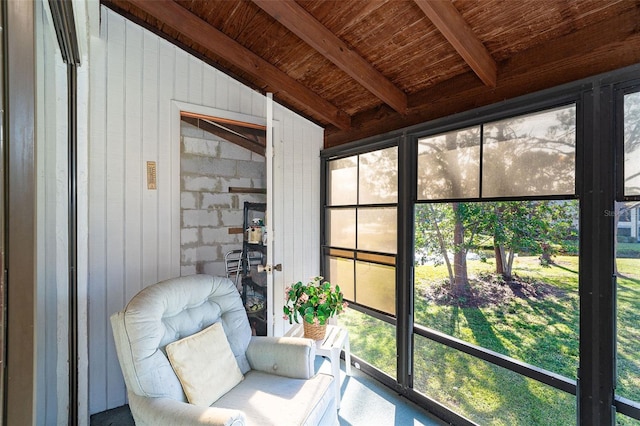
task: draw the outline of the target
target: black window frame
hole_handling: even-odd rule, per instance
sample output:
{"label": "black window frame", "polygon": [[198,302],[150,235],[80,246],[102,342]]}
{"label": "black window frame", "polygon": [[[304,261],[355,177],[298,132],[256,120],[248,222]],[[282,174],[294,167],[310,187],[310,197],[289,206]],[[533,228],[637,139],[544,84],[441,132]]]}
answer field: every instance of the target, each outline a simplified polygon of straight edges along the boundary
{"label": "black window frame", "polygon": [[[411,167],[398,167],[398,244],[396,268],[396,286],[397,319],[393,321],[357,306],[353,308],[394,323],[397,331],[398,364],[397,379],[392,383],[386,375],[358,360],[367,372],[400,393],[446,420],[459,424],[471,424],[468,420],[413,390],[411,365],[413,332],[420,335],[520,373],[577,396],[578,424],[611,424],[617,411],[640,421],[640,402],[615,396],[615,279],[613,275],[614,247],[612,219],[602,212],[613,210],[615,201],[639,200],[638,196],[624,197],[622,193],[621,140],[622,112],[621,97],[626,93],[640,91],[640,64],[632,66],[473,110],[340,146],[323,150],[321,154],[322,169],[321,192],[321,235],[324,231],[326,164],[328,158],[351,155],[372,150],[384,145],[398,144],[399,165],[412,163]],[[576,103],[576,167],[575,196],[580,202],[580,229],[585,231],[580,233],[580,325],[580,358],[576,381],[565,378],[488,353],[480,348],[413,324],[413,207],[416,202],[417,139],[519,115],[532,113],[570,103]],[[565,199],[573,197],[563,195],[548,197],[515,197],[519,199]],[[513,200],[514,197],[483,198],[479,201]]]}

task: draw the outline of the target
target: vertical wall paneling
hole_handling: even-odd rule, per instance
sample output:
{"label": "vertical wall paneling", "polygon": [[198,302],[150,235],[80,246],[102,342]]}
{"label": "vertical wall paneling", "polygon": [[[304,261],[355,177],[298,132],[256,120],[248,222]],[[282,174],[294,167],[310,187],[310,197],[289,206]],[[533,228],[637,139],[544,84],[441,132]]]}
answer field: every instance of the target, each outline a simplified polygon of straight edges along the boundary
{"label": "vertical wall paneling", "polygon": [[274,115],[281,131],[281,143],[275,147],[276,157],[274,161],[274,212],[276,224],[287,224],[275,229],[275,253],[274,263],[282,263],[283,271],[274,276],[274,306],[276,335],[285,331],[290,325],[284,322],[279,314],[282,310],[284,288],[298,281],[304,281],[319,273],[319,168],[319,154],[323,139],[323,130],[276,104]]}
{"label": "vertical wall paneling", "polygon": [[[99,73],[94,71],[89,74],[90,97],[89,102],[91,112],[90,123],[89,153],[88,206],[88,223],[90,238],[88,242],[87,317],[88,325],[87,347],[88,359],[88,382],[90,387],[88,393],[89,413],[104,410],[107,406],[105,395],[107,371],[105,346],[110,344],[111,335],[107,333],[107,324],[106,258],[106,231],[105,204],[107,156],[106,146],[107,130],[106,100],[107,96],[107,72]],[[100,27],[100,37],[91,38],[90,65],[93,70],[106,70],[107,56],[106,41],[108,37],[108,27],[106,23]]]}
{"label": "vertical wall paneling", "polygon": [[[126,394],[113,344],[109,316],[123,308],[134,292],[157,281],[180,275],[180,135],[179,111],[184,110],[248,121],[260,117],[264,125],[266,113],[266,98],[102,6],[100,36],[90,38],[90,73],[88,215],[88,316],[89,414],[120,406],[126,402]],[[274,225],[280,224],[281,233],[275,232],[274,263],[282,263],[284,272],[275,274],[274,293],[282,295],[285,284],[317,272],[318,257],[317,236],[307,236],[308,230],[318,228],[319,207],[311,201],[318,199],[319,181],[303,176],[317,172],[322,141],[322,128],[274,103],[274,117],[279,129],[276,133],[274,191],[279,197],[274,203]],[[146,190],[146,161],[157,161],[157,190]],[[285,329],[281,317],[282,297],[274,301],[274,316],[277,321],[276,333]],[[134,53],[140,49],[142,53],[136,59]],[[288,229],[295,222],[295,229]]]}
{"label": "vertical wall paneling", "polygon": [[189,74],[187,79],[189,89],[188,100],[190,103],[197,104],[202,104],[203,76],[203,63],[199,60],[189,55],[188,64],[188,70]]}
{"label": "vertical wall paneling", "polygon": [[[141,261],[142,266],[141,275],[137,290],[160,280],[158,268],[162,262],[159,257],[160,245],[160,236],[158,212],[160,189],[153,190],[147,189],[146,166],[146,161],[156,161],[156,169],[168,167],[159,160],[159,104],[159,87],[162,85],[159,80],[159,71],[161,67],[159,60],[159,41],[156,36],[144,30],[144,42],[142,78],[141,90],[142,104],[142,122],[138,125],[142,126],[142,139],[137,143],[141,146],[142,156],[135,170],[140,170],[142,174],[139,180],[130,183],[142,192],[142,198],[141,211],[135,212],[140,216],[142,232],[140,242],[142,249]],[[125,299],[129,300],[137,291]],[[165,275],[164,279],[170,277]]]}
{"label": "vertical wall paneling", "polygon": [[205,105],[214,105],[216,98],[216,77],[217,71],[210,67],[205,66],[203,70],[203,77],[202,104]]}
{"label": "vertical wall paneling", "polygon": [[[125,107],[128,95],[125,77],[125,46],[127,34],[127,25],[124,18],[115,16],[107,20],[109,40],[107,47],[107,81],[109,93],[107,95],[107,127],[106,160],[105,217],[107,229],[105,242],[106,248],[106,316],[122,307],[125,302],[125,290],[123,283],[125,279],[124,266],[126,254],[124,232],[126,187],[124,161],[125,151]],[[118,406],[125,403],[122,380],[116,374],[106,374],[106,403],[110,406]],[[118,364],[114,346],[109,344],[106,348],[106,363],[108,372],[117,371]]]}
{"label": "vertical wall paneling", "polygon": [[[271,242],[270,250],[273,264],[283,264],[283,268],[280,272],[277,271],[273,273],[273,301],[272,305],[273,311],[273,335],[280,336],[284,334],[284,329],[282,315],[282,302],[284,299],[284,277],[287,265],[283,263],[283,255],[282,232],[283,226],[277,227],[272,226],[268,237]],[[274,189],[282,187],[283,183],[282,150],[282,123],[274,120],[273,138],[272,147],[273,157],[271,160],[271,192],[268,197],[271,202],[270,212],[272,224],[284,224],[283,213],[284,209],[282,191]]]}
{"label": "vertical wall paneling", "polygon": [[228,100],[229,87],[229,83],[230,79],[227,75],[221,73],[217,73],[215,89],[215,106],[220,109],[226,110],[230,110]]}
{"label": "vertical wall paneling", "polygon": [[[143,123],[142,115],[144,107],[138,92],[143,85],[142,77],[147,75],[143,72],[147,70],[146,50],[143,44],[143,33],[141,28],[127,28],[125,50],[125,92],[123,102],[124,122],[124,176],[126,188],[124,206],[124,235],[134,235],[142,226],[140,207],[140,202],[142,194],[142,163],[141,148],[142,130],[140,124]],[[128,300],[140,290],[141,273],[140,269],[142,248],[140,239],[127,238],[124,250],[125,273],[124,280],[124,300]]]}
{"label": "vertical wall paneling", "polygon": [[[179,193],[180,182],[171,177],[179,173],[179,156],[172,155],[172,149],[164,145],[159,135],[171,135],[168,142],[179,152],[179,129],[176,130],[177,135],[173,135],[172,123],[170,119],[158,120],[152,120],[157,126],[157,138],[155,142],[157,153],[157,166],[161,168],[157,176],[158,190],[155,191],[157,199],[158,255],[157,265],[158,279],[163,279],[175,276],[179,268],[179,229],[172,233],[172,228],[168,224],[174,223],[173,215],[180,214],[167,206],[171,206],[173,194]],[[174,113],[170,100],[173,96],[173,84],[169,83],[175,81],[175,68],[165,64],[173,64],[176,60],[176,49],[163,39],[157,39],[159,44],[159,52],[157,92],[158,96],[157,109],[159,117],[171,117]],[[153,36],[148,32],[145,36]]]}

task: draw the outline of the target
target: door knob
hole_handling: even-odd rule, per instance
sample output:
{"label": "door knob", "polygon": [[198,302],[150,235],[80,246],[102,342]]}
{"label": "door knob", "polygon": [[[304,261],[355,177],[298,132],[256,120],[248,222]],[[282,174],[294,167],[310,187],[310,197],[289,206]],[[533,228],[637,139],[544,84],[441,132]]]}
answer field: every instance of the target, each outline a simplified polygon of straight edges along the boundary
{"label": "door knob", "polygon": [[257,271],[260,272],[264,272],[271,273],[274,269],[277,271],[281,271],[282,269],[282,265],[278,264],[274,266],[268,264],[266,265],[258,265],[257,267]]}

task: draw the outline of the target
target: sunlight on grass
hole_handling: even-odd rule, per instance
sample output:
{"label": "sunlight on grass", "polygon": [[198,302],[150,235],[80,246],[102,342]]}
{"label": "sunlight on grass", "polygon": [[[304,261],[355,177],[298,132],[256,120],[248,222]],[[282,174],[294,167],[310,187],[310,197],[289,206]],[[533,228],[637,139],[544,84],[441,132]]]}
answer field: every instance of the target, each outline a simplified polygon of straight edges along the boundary
{"label": "sunlight on grass", "polygon": [[575,397],[486,362],[436,343],[420,336],[415,336],[416,352],[422,355],[415,358],[415,373],[414,388],[473,421],[479,424],[507,426],[518,425],[567,425],[575,423],[576,413]]}
{"label": "sunlight on grass", "polygon": [[[617,370],[618,374],[617,381],[617,393],[622,396],[631,400],[640,401],[640,343],[640,259],[617,259],[617,264],[619,276],[617,282]],[[618,424],[627,424],[632,419],[627,419]]]}
{"label": "sunlight on grass", "polygon": [[345,327],[349,330],[350,349],[351,353],[365,360],[377,368],[394,378],[396,377],[396,335],[394,326],[359,312],[353,309],[348,309],[338,317],[338,324]]}
{"label": "sunlight on grass", "polygon": [[[537,257],[518,257],[513,268],[519,278],[524,277],[553,286],[557,291],[541,297],[515,297],[502,304],[483,307],[461,307],[436,304],[422,296],[426,287],[433,283],[446,278],[446,268],[425,265],[416,268],[415,322],[464,340],[574,379],[577,375],[578,359],[578,330],[579,318],[577,257],[557,256],[555,266],[542,267]],[[469,261],[469,277],[492,271],[494,267],[490,262]]]}
{"label": "sunlight on grass", "polygon": [[[517,257],[513,269],[519,281],[528,283],[541,294],[522,294],[483,306],[469,306],[454,300],[449,303],[437,303],[428,297],[430,286],[448,279],[447,267],[426,265],[415,267],[414,322],[469,342],[576,380],[579,357],[579,328],[578,256],[555,256],[553,266],[541,267],[538,257]],[[414,334],[414,388],[475,422],[485,425],[565,425],[576,424],[576,397]],[[618,259],[619,274],[617,296],[618,320],[618,373],[617,394],[640,402],[640,259]],[[339,321],[350,329],[352,352],[395,378],[396,359],[395,330],[390,325],[350,309]],[[468,262],[470,279],[495,270],[492,260]],[[637,421],[618,414],[616,424],[621,425],[640,425]]]}

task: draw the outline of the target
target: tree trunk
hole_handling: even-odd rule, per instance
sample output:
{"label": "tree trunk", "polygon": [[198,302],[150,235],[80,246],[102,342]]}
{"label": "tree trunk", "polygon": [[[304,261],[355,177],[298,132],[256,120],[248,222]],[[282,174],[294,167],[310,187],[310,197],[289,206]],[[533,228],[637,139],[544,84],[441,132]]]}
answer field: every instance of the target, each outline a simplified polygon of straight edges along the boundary
{"label": "tree trunk", "polygon": [[510,248],[507,261],[507,265],[505,269],[505,274],[503,275],[505,279],[509,282],[513,279],[512,274],[512,272],[513,264],[515,256],[515,252],[512,248],[511,250]]}
{"label": "tree trunk", "polygon": [[454,228],[454,280],[452,283],[452,294],[455,296],[459,296],[464,295],[468,281],[466,257],[466,250],[464,246],[464,227],[458,211],[459,207],[459,203],[452,203],[452,207],[454,212],[455,223]]}
{"label": "tree trunk", "polygon": [[551,255],[552,249],[550,244],[546,243],[541,243],[542,253],[540,259],[541,265],[545,266],[553,264],[553,259],[552,261]]}
{"label": "tree trunk", "polygon": [[454,277],[452,268],[450,260],[447,251],[446,243],[440,229],[433,207],[430,204],[429,206],[434,223],[434,226],[436,233],[441,254],[443,257],[448,271],[450,283],[454,283]]}
{"label": "tree trunk", "polygon": [[500,274],[500,275],[504,276],[505,272],[505,264],[504,247],[503,247],[499,245],[494,242],[494,251],[496,262],[496,274]]}

